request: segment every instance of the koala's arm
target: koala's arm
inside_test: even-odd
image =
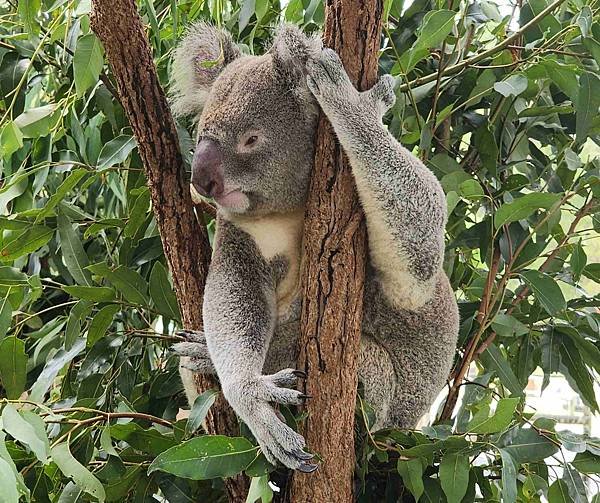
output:
[[[309,64],[308,84],[331,123],[350,161],[360,199],[366,215],[371,262],[379,274],[388,297],[403,303],[402,307],[416,309],[429,300],[434,292],[438,274],[442,266],[444,250],[444,229],[447,217],[445,196],[440,184],[431,171],[396,140],[382,124],[382,115],[394,104],[393,79],[385,75],[370,91],[358,92],[351,83],[336,53],[326,48],[317,60]]]
[[[270,403],[289,404],[300,404],[305,397],[300,391],[290,388],[303,373],[292,369],[284,369],[272,375],[263,375],[262,371],[270,341],[275,327],[276,300],[275,291],[278,270],[264,259],[251,237],[233,224],[220,219],[215,251],[206,284],[203,308],[204,328],[208,352],[220,381],[224,395],[237,414],[248,426],[259,443],[266,458],[275,465],[277,459],[290,468],[310,472],[317,467],[307,462],[313,456],[303,451],[305,444],[304,438],[285,425],[278,417]]]

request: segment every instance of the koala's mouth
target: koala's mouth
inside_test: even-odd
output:
[[[222,207],[226,209],[237,211],[243,211],[248,209],[250,204],[248,196],[238,189],[234,189],[232,190],[226,191],[219,195],[215,195],[214,199],[218,206]]]

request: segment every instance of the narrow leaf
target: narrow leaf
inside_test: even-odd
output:
[[[3,386],[9,399],[18,399],[24,391],[26,383],[27,363],[28,359],[25,350],[25,343],[14,335],[3,339],[0,343],[0,373],[0,377]]]
[[[63,474],[73,480],[78,487],[95,498],[101,503],[105,502],[106,496],[104,488],[98,479],[83,465],[71,454],[68,443],[60,443],[52,448],[51,452],[52,458]]]

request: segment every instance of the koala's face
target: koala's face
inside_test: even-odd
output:
[[[201,112],[199,116],[197,141],[192,166],[192,186],[200,194],[214,199],[222,211],[254,215],[291,210],[302,207],[306,199],[314,150],[314,132],[318,109],[305,83],[304,68],[311,51],[317,51],[318,41],[308,38],[292,27],[281,27],[270,52],[262,56],[240,56],[227,35],[205,25],[195,25],[184,40],[176,56],[175,91],[175,109],[187,106],[188,110],[178,110],[187,113]],[[177,77],[183,63],[196,71],[193,80],[182,86]],[[222,68],[206,67],[201,61],[218,59],[220,53],[223,57]],[[195,85],[193,96],[189,96],[190,82]],[[216,40],[216,44],[207,48],[207,40]],[[190,46],[189,37],[194,37],[195,47]],[[216,46],[220,52],[213,56]]]

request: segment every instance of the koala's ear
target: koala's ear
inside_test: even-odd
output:
[[[201,112],[210,89],[213,83],[223,68],[240,55],[240,51],[227,31],[219,29],[204,22],[197,22],[190,26],[175,51],[171,76],[171,87],[170,94],[172,110],[175,115],[180,117],[193,115]]]
[[[305,83],[306,69],[306,64],[309,59],[317,58],[322,50],[322,43],[319,35],[308,36],[301,31],[298,27],[290,24],[283,24],[277,29],[271,50],[275,68],[280,74],[288,85],[292,87]]]

